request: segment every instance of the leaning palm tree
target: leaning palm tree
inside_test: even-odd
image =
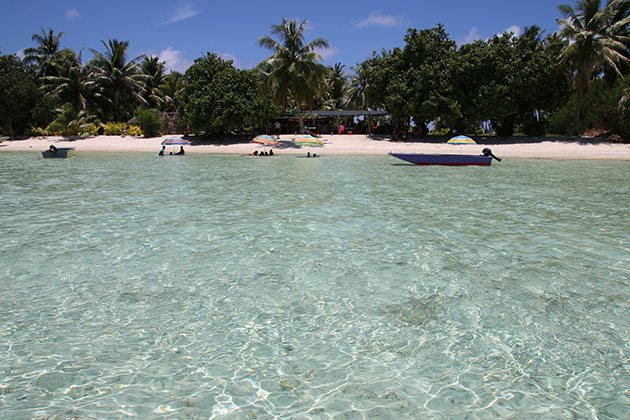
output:
[[[59,53],[60,42],[63,32],[55,34],[53,29],[48,29],[48,33],[41,27],[41,34],[32,34],[32,40],[39,44],[35,47],[31,47],[24,50],[25,56],[24,61],[28,64],[32,64],[36,65],[39,76],[48,76],[54,74],[54,65]]]
[[[271,27],[270,32],[278,38],[277,40],[270,36],[264,36],[259,39],[259,45],[273,51],[272,55],[264,61],[261,67],[263,72],[266,76],[263,86],[272,92],[274,103],[285,110],[291,102],[295,102],[296,110],[298,115],[300,132],[304,129],[302,110],[303,105],[311,105],[316,97],[323,89],[326,68],[318,62],[322,59],[316,50],[329,47],[329,42],[322,38],[318,38],[305,45],[304,34],[308,21],[303,21],[298,25],[296,21],[283,18],[281,23]]]
[[[561,63],[568,64],[573,68],[575,76],[577,94],[575,116],[573,130],[576,135],[580,131],[583,100],[588,90],[588,84],[593,75],[606,69],[611,70],[621,75],[621,65],[630,61],[628,54],[630,18],[627,13],[628,7],[626,0],[608,0],[604,7],[600,8],[601,0],[578,0],[575,9],[568,5],[561,5],[557,7],[565,18],[556,20],[560,26],[560,36],[569,41],[563,49],[560,55]]]
[[[144,82],[148,77],[140,72],[139,63],[145,56],[142,55],[127,61],[127,50],[130,42],[111,39],[106,43],[101,41],[106,50],[102,53],[94,49],[90,49],[94,55],[90,63],[90,67],[93,71],[93,75],[103,96],[112,109],[115,121],[121,121],[125,115],[125,111],[129,111],[131,102],[142,104],[148,104],[143,96],[144,90]]]

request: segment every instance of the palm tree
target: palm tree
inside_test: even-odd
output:
[[[95,83],[90,76],[90,72],[88,68],[81,63],[81,54],[77,55],[71,50],[62,50],[59,59],[55,66],[57,75],[42,77],[42,87],[48,95],[53,95],[59,98],[63,102],[70,104],[75,112],[84,111],[87,109],[88,102],[92,102],[96,94],[95,89]]]
[[[570,64],[574,70],[577,90],[576,107],[573,131],[578,134],[581,127],[581,115],[584,98],[588,90],[588,84],[593,75],[606,69],[611,70],[621,75],[621,65],[630,61],[628,54],[630,17],[628,15],[628,5],[625,0],[609,0],[604,8],[600,10],[601,0],[577,0],[575,11],[570,5],[561,5],[557,7],[565,18],[556,20],[560,26],[560,36],[569,41],[561,52],[560,59],[561,63]]]
[[[95,116],[86,114],[88,113],[83,110],[76,110],[72,105],[66,104],[66,105],[56,109],[57,113],[57,118],[46,127],[46,130],[53,133],[57,130],[61,129],[61,135],[66,136],[77,136],[94,126],[98,121]]]
[[[367,92],[369,84],[369,80],[367,75],[368,67],[368,63],[364,62],[353,68],[355,74],[353,78],[351,79],[349,100],[350,106],[358,109],[362,109],[366,110],[368,107],[368,97]]]
[[[369,66],[367,62],[360,63],[353,69],[355,73],[350,82],[349,97],[349,106],[356,109],[368,110],[368,93],[369,81],[368,74]],[[368,134],[371,134],[371,127],[370,118],[368,114],[367,119],[367,130]]]
[[[102,53],[94,49],[90,49],[94,56],[89,64],[103,97],[113,110],[113,116],[116,121],[121,121],[124,116],[128,116],[133,109],[129,109],[132,102],[147,104],[147,101],[143,98],[144,88],[144,82],[148,77],[139,71],[139,61],[143,59],[143,54],[127,62],[126,54],[129,45],[129,41],[121,41],[114,39],[109,39],[107,43],[101,41],[106,50]]]
[[[48,33],[41,27],[41,34],[32,34],[32,40],[38,44],[37,47],[31,47],[24,50],[25,56],[24,61],[28,64],[35,64],[38,69],[38,74],[41,76],[47,76],[54,73],[54,64],[59,55],[60,40],[64,32],[61,32],[55,34],[53,29],[48,29]]]
[[[304,130],[304,125],[302,113],[302,105],[310,106],[317,95],[323,88],[326,68],[318,62],[322,59],[316,50],[329,47],[329,42],[322,38],[318,38],[305,45],[304,34],[308,22],[304,20],[298,25],[296,21],[283,18],[281,23],[272,26],[270,30],[271,34],[277,36],[278,40],[268,36],[264,36],[259,39],[259,45],[273,51],[272,55],[266,59],[261,68],[266,76],[263,86],[272,92],[274,103],[284,109],[293,101],[297,110],[300,131]]]
[[[147,76],[145,82],[145,90],[144,97],[151,108],[156,108],[161,105],[164,99],[164,94],[161,90],[161,87],[166,80],[165,69],[165,62],[160,62],[158,57],[145,57],[141,64],[141,73]]]
[[[86,111],[74,109],[71,105],[68,104],[62,107],[61,107],[56,110],[58,114],[55,120],[48,125],[47,130],[54,132],[54,129],[61,128],[61,134],[65,136],[76,136],[87,130],[97,122],[96,117],[88,115]]]
[[[183,87],[183,74],[174,71],[165,77],[163,82],[160,87],[160,90],[163,94],[163,101],[161,105],[162,110],[167,112],[171,112],[177,110],[177,96],[181,91]]]
[[[335,63],[335,66],[329,68],[326,78],[328,101],[331,107],[336,110],[344,108],[348,101],[348,82],[344,68],[345,66],[340,63]]]

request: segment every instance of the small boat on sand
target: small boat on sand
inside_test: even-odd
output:
[[[74,156],[75,156],[75,148],[73,147],[68,147],[66,148],[58,148],[54,151],[50,149],[43,151],[42,150],[42,154],[43,158],[70,158]]]
[[[500,161],[502,160],[493,155],[490,149],[485,148],[482,155],[447,154],[426,154],[404,153],[397,153],[389,152],[390,155],[397,158],[410,163],[423,166],[428,165],[457,166],[490,166],[493,159]]]

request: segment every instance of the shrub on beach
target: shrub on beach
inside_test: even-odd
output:
[[[33,127],[29,130],[28,134],[33,137],[45,137],[49,135],[49,131],[45,128],[39,127]]]
[[[139,108],[136,112],[135,118],[145,137],[156,137],[160,135],[162,130],[162,119],[159,112],[155,109]]]
[[[143,131],[139,126],[135,125],[129,125],[126,131],[127,135],[135,137],[139,137],[143,136]]]
[[[120,135],[124,134],[127,126],[125,123],[120,123],[108,122],[103,125],[103,134],[106,135]]]
[[[82,129],[80,134],[83,136],[98,136],[99,124],[93,123],[89,123],[82,127]]]

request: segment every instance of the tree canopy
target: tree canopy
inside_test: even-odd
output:
[[[215,54],[209,53],[203,58],[197,59],[184,75],[184,86],[179,96],[181,101],[180,110],[182,116],[194,131],[213,135],[250,128],[265,128],[273,114],[274,109],[271,104],[271,98],[260,93],[261,77],[254,71],[236,69],[231,61],[225,61]]]
[[[390,117],[380,119],[395,138],[451,130],[507,136],[522,133],[530,136],[577,133],[585,129],[608,130],[628,139],[628,84],[626,76],[630,67],[630,2],[622,0],[578,0],[574,6],[559,5],[559,32],[546,34],[533,24],[520,34],[507,33],[459,46],[440,24],[426,29],[408,28],[400,47],[375,52],[350,68],[340,62],[328,67],[322,64],[320,53],[330,46],[328,41],[320,37],[306,41],[308,22],[283,18],[257,41],[272,54],[252,70],[242,70],[211,52],[197,59],[185,74],[170,72],[159,58],[140,56],[128,59],[129,41],[115,39],[101,40],[102,50],[90,49],[92,57],[84,63],[81,54],[61,46],[63,33],[49,29],[33,35],[34,46],[26,49],[23,62],[13,56],[2,56],[0,119],[3,133],[45,133],[49,124],[80,129],[88,124],[126,123],[135,115],[151,116],[152,121],[159,115],[166,130],[182,130],[217,135],[266,129],[271,121],[290,112],[299,118],[299,128],[303,130],[303,109],[368,109],[385,111]]]

